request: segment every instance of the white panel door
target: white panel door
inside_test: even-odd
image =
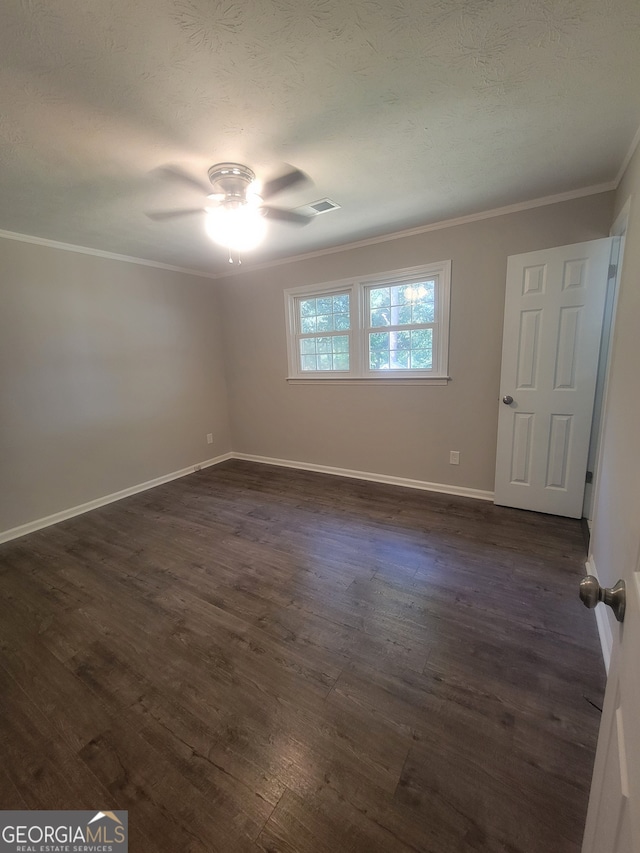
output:
[[[581,517],[602,325],[612,239],[605,239],[508,257],[495,488],[495,503],[503,505],[576,518]]]
[[[583,853],[638,853],[640,849],[640,716],[640,670],[638,666],[638,650],[640,646],[640,564],[635,571],[625,576],[626,588],[626,611],[623,625],[619,628],[619,641],[615,645],[608,676],[583,845]]]

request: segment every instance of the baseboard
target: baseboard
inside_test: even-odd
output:
[[[154,479],[19,526],[0,533],[0,544],[10,541],[116,501],[153,488],[232,458],[264,464],[328,474],[409,488],[489,501],[493,500],[493,492],[386,475],[301,462],[247,454],[230,452]]]
[[[344,477],[400,486],[409,488],[489,501],[493,501],[494,496],[493,492],[457,486],[373,473],[316,464],[234,452],[232,456],[236,459],[283,467],[329,474]]]
[[[613,637],[610,623],[608,619],[606,606],[602,606],[596,605],[594,612],[606,671],[608,675],[610,664],[613,645]],[[597,568],[592,554],[590,554],[585,566],[588,575],[592,575],[599,580]]]
[[[5,531],[0,533],[0,544],[20,537],[90,511],[97,508],[158,486],[208,467],[216,465],[233,457],[233,453],[227,453],[154,479],[102,497]]]

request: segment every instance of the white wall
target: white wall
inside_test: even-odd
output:
[[[168,474],[231,450],[215,282],[204,278],[0,238],[0,533],[24,524]],[[206,433],[214,433],[215,443],[207,446]]]

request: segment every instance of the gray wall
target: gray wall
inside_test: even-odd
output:
[[[249,271],[223,279],[224,333],[233,445],[237,452],[484,490],[493,490],[506,261],[508,255],[607,236],[612,218],[613,193],[605,193],[281,265],[258,271]],[[286,382],[287,367],[283,289],[449,259],[453,262],[449,369],[452,380],[447,387],[374,385],[295,385]],[[449,466],[449,450],[461,451],[460,467]]]
[[[0,532],[176,471],[231,449],[215,282],[204,278],[0,238]],[[212,432],[216,442],[207,446],[206,434]]]
[[[511,254],[605,236],[612,220],[613,194],[607,193],[335,253],[239,275],[217,282],[190,275],[0,238],[0,532],[143,483],[230,451],[485,490],[493,488],[506,256]],[[447,387],[380,385],[293,385],[286,382],[287,369],[283,289],[294,286],[377,272],[452,258],[451,382]],[[461,466],[448,465],[449,449],[461,451]],[[208,432],[214,433],[214,445],[205,444]]]

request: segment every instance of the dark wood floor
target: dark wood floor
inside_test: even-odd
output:
[[[0,809],[128,809],[133,853],[259,853],[416,853],[577,853],[580,847],[605,677],[593,617],[579,603],[576,584],[583,571],[584,547],[579,523],[457,498],[234,461],[196,474],[0,546]]]

